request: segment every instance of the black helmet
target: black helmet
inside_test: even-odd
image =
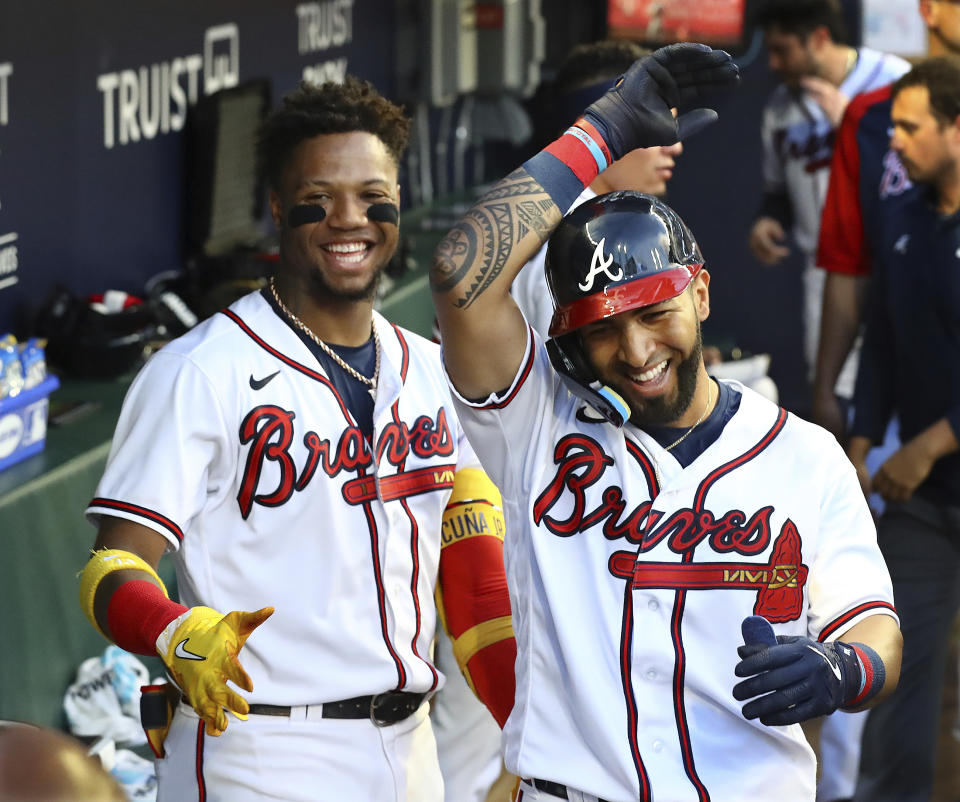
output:
[[[588,323],[672,298],[684,292],[703,265],[703,257],[689,229],[671,208],[653,196],[630,191],[619,191],[595,197],[566,215],[550,238],[544,267],[554,306],[547,347],[552,363],[569,388],[615,425],[622,426],[630,415],[629,407],[621,396],[598,380],[583,348],[578,329]]]

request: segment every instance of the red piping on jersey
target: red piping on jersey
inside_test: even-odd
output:
[[[402,357],[400,371],[401,379],[402,383],[405,383],[409,362],[409,347],[399,327],[394,324],[391,324],[396,334],[402,350]]]
[[[626,446],[631,455],[639,462],[647,484],[651,501],[659,494],[659,488],[657,482],[655,469],[648,455],[637,444],[626,438]]]
[[[409,519],[411,524],[411,552],[412,566],[411,591],[415,612],[415,631],[411,643],[412,653],[428,667],[433,678],[429,690],[433,691],[437,686],[439,677],[433,665],[419,654],[417,643],[421,630],[422,617],[417,589],[419,577],[419,527],[416,519],[409,507],[406,499],[402,499],[400,503]]]
[[[303,365],[274,348],[261,338],[235,313],[229,309],[224,309],[220,312],[232,320],[256,343],[269,353],[291,367],[307,376],[320,382],[329,388],[333,394],[347,422],[352,425],[354,422],[351,417],[347,407],[331,382],[321,373]]]
[[[162,526],[175,536],[179,542],[183,542],[183,531],[168,518],[150,509],[129,503],[100,497],[96,497],[90,501],[89,507],[102,507],[132,513],[148,519]]]
[[[887,602],[881,601],[875,601],[862,604],[848,611],[835,619],[821,630],[818,641],[824,642],[835,632],[841,629],[850,621],[854,618],[869,610],[880,610],[885,609],[890,611],[896,613],[895,607]]]
[[[708,802],[710,796],[696,772],[689,732],[689,727],[686,720],[684,696],[685,670],[685,651],[682,640],[681,623],[687,590],[677,590],[671,621],[671,631],[675,654],[675,666],[673,682],[673,691],[675,715],[683,763],[685,772],[696,790],[700,802]],[[692,550],[684,555],[683,562],[687,564],[692,558]]]
[[[620,658],[621,676],[627,710],[627,733],[631,754],[638,777],[641,801],[651,799],[650,783],[640,753],[638,740],[639,716],[632,681],[633,597],[632,583],[626,582],[622,621],[621,653]]]
[[[477,409],[500,409],[508,405],[517,394],[531,372],[535,355],[535,341],[532,332],[532,328],[528,326],[528,341],[530,346],[525,363],[522,368],[521,374],[517,380],[513,389],[506,397],[495,402],[478,406]]]
[[[622,683],[627,712],[627,733],[631,754],[636,770],[642,800],[652,799],[650,782],[641,757],[638,740],[639,716],[632,680],[633,601],[633,590],[631,582],[627,582],[625,592],[623,608],[620,665]],[[659,493],[659,487],[653,465],[648,455],[636,444],[626,438],[627,451],[638,461],[647,484],[650,500],[654,499]]]
[[[387,624],[385,605],[385,594],[379,558],[379,538],[376,520],[369,503],[364,503],[363,507],[367,520],[371,543],[371,553],[381,626],[382,635],[386,646],[395,664],[398,674],[397,690],[402,689],[406,683],[406,673],[401,660],[390,639]]]
[[[411,555],[412,567],[411,588],[412,600],[415,612],[415,632],[411,642],[411,648],[414,655],[426,664],[433,678],[429,691],[433,691],[438,683],[439,677],[434,666],[419,654],[417,643],[421,630],[422,616],[417,589],[419,574],[419,525],[406,500],[406,496],[447,487],[452,488],[456,465],[432,466],[409,472],[405,472],[406,456],[397,467],[399,473],[394,476],[382,478],[380,485],[380,491],[384,502],[398,497],[411,525]],[[400,331],[394,327],[404,353],[401,369],[401,378],[405,379],[408,362],[408,352],[406,343]],[[392,418],[398,426],[402,425],[399,415],[399,398],[391,407]],[[346,498],[348,488],[345,484],[343,491]],[[372,490],[376,496],[376,484]]]
[[[204,740],[205,725],[203,720],[199,720],[198,726],[196,744],[195,768],[198,792],[198,802],[205,802],[206,798],[206,791],[203,770]]]
[[[700,802],[707,802],[711,797],[696,772],[685,709],[684,693],[685,663],[685,650],[683,645],[681,625],[687,590],[677,590],[671,624],[672,636],[676,657],[673,687],[676,721],[685,772],[696,789]],[[754,458],[767,448],[784,427],[788,413],[781,408],[772,427],[756,444],[743,454],[712,471],[701,483],[695,495],[693,507],[695,514],[703,513],[707,491],[721,478]],[[692,563],[695,547],[684,553],[681,563],[685,565]]]
[[[703,512],[706,494],[712,485],[726,474],[748,462],[760,454],[782,430],[785,424],[788,412],[780,407],[776,420],[770,430],[750,449],[743,454],[731,461],[722,465],[709,474],[701,483],[698,489],[693,506],[696,513]]]

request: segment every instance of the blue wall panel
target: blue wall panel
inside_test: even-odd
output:
[[[137,292],[154,273],[181,267],[183,191],[181,131],[187,106],[216,89],[255,78],[270,78],[275,101],[304,77],[340,76],[347,71],[370,80],[387,94],[393,93],[394,7],[392,0],[323,0],[301,3],[290,0],[214,0],[128,3],[119,0],[57,1],[42,3],[0,3],[0,332],[21,327],[56,281],[83,295],[112,287]]]

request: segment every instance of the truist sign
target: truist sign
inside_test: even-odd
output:
[[[309,56],[345,46],[353,40],[353,10],[354,0],[325,0],[321,2],[308,2],[298,4],[295,9],[297,20],[297,51],[302,56]],[[302,77],[306,81],[319,84],[329,81],[343,83],[347,73],[347,57],[340,57],[308,65],[303,68]]]
[[[229,23],[210,27],[204,32],[202,52],[147,65],[97,75],[97,88],[103,99],[103,144],[106,149],[150,139],[184,128],[188,107],[196,103],[201,89],[205,96],[239,83],[239,31],[236,23]]]

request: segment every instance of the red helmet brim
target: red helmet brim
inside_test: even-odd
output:
[[[548,333],[550,337],[560,336],[590,323],[627,311],[656,304],[677,296],[686,289],[703,266],[702,263],[676,266],[644,278],[637,278],[619,285],[610,285],[600,292],[581,298],[555,310]]]

